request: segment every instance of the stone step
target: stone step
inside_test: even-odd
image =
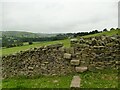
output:
[[[70,63],[72,65],[79,65],[80,64],[80,60],[71,60]]]
[[[75,67],[76,72],[84,72],[88,70],[88,68],[84,66],[78,66],[80,67]]]
[[[67,53],[64,53],[64,58],[67,59],[71,59],[71,54]]]
[[[73,76],[73,78],[71,82],[70,88],[73,88],[71,89],[76,88],[80,88],[80,82],[81,80],[79,76]]]

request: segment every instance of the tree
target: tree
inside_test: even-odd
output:
[[[112,30],[116,30],[113,28],[111,28],[110,31]]]
[[[103,32],[107,31],[106,27],[103,31],[105,31]]]
[[[29,41],[29,45],[32,45],[34,43],[31,41]]]
[[[99,31],[97,30],[93,31],[96,33],[99,33]]]

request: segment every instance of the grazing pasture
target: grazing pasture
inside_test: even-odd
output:
[[[19,77],[8,79],[4,79],[2,82],[2,88],[70,88],[70,84],[72,79],[75,74],[70,74],[72,75],[62,76],[38,76],[31,78],[24,77],[20,77],[18,78]],[[105,69],[106,70],[101,70],[93,72],[87,71],[83,73],[79,74],[76,73],[76,75],[79,75],[81,79],[81,82],[80,87],[83,88],[118,88],[118,72],[117,70],[113,70]]]
[[[110,31],[103,32],[95,34],[94,34],[83,36],[81,37],[86,38],[93,37],[97,36],[104,35],[110,36],[118,34],[119,36],[120,34],[120,30],[112,30]]]
[[[2,52],[2,55],[7,55],[16,53],[20,51],[23,51],[28,49],[42,46],[46,45],[59,43],[63,43],[65,47],[70,47],[70,40],[68,39],[66,39],[64,40],[53,41],[47,42],[35,42],[31,45],[25,43],[25,45],[23,46],[21,46],[9,48],[0,49],[0,52]]]
[[[70,88],[70,84],[72,79],[74,75],[76,75],[80,76],[81,79],[80,88],[118,88],[118,70],[114,69],[106,69],[102,70],[97,70],[90,72],[92,71],[86,71],[82,73],[75,73],[67,75],[61,76],[42,76],[26,77],[27,76],[16,77],[5,79],[2,80],[2,86],[0,86],[0,87],[5,88]],[[52,44],[60,43],[60,42],[64,44],[64,47],[70,47],[70,39],[66,39],[64,40],[53,41],[47,42],[35,42],[31,45],[26,44],[23,46],[8,48],[1,49],[0,52],[2,52],[2,55],[7,55],[16,53],[20,51],[23,51],[28,49],[42,46]],[[119,34],[119,31],[117,30],[112,30],[110,31],[104,32],[96,34],[91,35],[83,36],[85,38],[97,36],[104,35],[113,36],[111,35]],[[80,38],[79,36],[78,38]]]

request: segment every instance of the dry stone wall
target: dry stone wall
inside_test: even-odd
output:
[[[67,48],[63,47],[63,44],[58,44],[45,46],[43,47],[35,48],[17,53],[12,55],[4,56],[2,58],[2,74],[3,78],[7,78],[17,76],[30,76],[45,75],[53,75],[51,76],[58,75],[66,75],[71,73],[82,72],[86,71],[87,70],[94,71],[98,69],[112,68],[117,69],[120,64],[120,36],[116,36],[118,35],[110,37],[106,36],[103,36],[95,37],[91,38],[71,39],[71,47]]]
[[[112,37],[106,36],[101,36],[90,38],[82,38],[78,40],[76,39],[72,39],[71,42],[71,47],[74,47],[74,53],[75,51],[74,55],[76,59],[80,61],[79,65],[77,66],[76,71],[78,71],[78,67],[85,66],[90,70],[93,71],[97,70],[97,69],[112,68],[118,69],[118,67],[120,64],[120,36],[116,36],[118,35],[114,36],[110,36]]]
[[[31,50],[24,51],[15,55],[3,56],[2,59],[3,63],[2,61],[3,69],[3,76],[4,78],[16,76],[29,76],[46,75],[66,75],[66,74],[74,72],[74,67],[70,65],[69,61],[64,59],[63,57],[64,55],[64,50],[62,50],[62,46],[64,45],[60,44],[57,44],[55,45],[51,45],[43,47],[31,49]]]

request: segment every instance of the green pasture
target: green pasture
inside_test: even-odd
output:
[[[38,47],[51,44],[63,43],[64,45],[64,47],[70,47],[70,40],[69,39],[65,39],[65,40],[51,41],[45,42],[35,42],[31,45],[28,45],[26,42],[24,46],[21,46],[9,48],[0,49],[0,52],[2,52],[2,55],[7,55],[12,54],[17,52],[26,50],[31,48]]]
[[[35,42],[31,45],[29,45],[26,43],[24,43],[24,46],[15,47],[9,48],[0,49],[0,56],[2,52],[2,55],[7,55],[15,53],[20,51],[24,51],[24,50],[36,47],[38,47],[51,44],[61,43],[61,41],[64,45],[64,47],[70,47],[70,39],[67,39],[63,40],[54,41],[40,42]],[[110,30],[112,31],[108,31],[100,33],[90,35],[82,36],[84,38],[94,37],[95,36],[106,35],[110,36],[118,34],[119,36],[120,34],[120,30]],[[79,36],[78,38],[80,38]]]
[[[36,77],[29,79],[31,78],[22,77],[18,78],[4,79],[2,82],[2,88],[70,88],[70,84],[72,79],[74,75],[79,75],[81,79],[81,82],[80,87],[83,88],[118,88],[118,71],[116,70],[107,69],[103,70],[97,70],[97,72],[92,72],[88,71],[80,74],[81,73],[77,73],[73,75],[71,74],[72,75],[60,76],[41,76],[34,78]]]
[[[120,34],[120,30],[110,30],[112,31],[108,31],[100,33],[94,34],[83,36],[81,37],[86,38],[93,37],[97,36],[104,35],[110,36],[118,34],[119,36]]]

